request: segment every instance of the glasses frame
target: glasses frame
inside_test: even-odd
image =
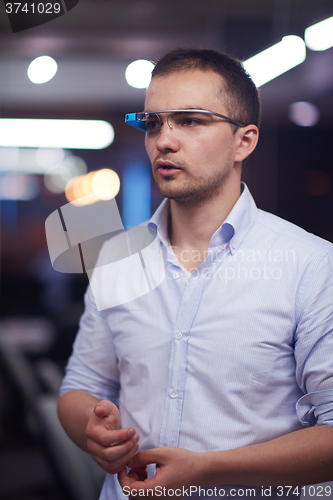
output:
[[[206,114],[216,116],[225,120],[230,123],[244,129],[245,125],[236,120],[233,119],[219,113],[214,112],[206,110],[198,109],[180,109],[176,110],[168,110],[154,111],[134,113],[129,113],[125,115],[125,123],[133,127],[146,132],[146,125],[144,117],[150,114],[156,114],[162,124],[159,114],[164,113],[168,113],[167,121],[168,127],[172,128],[168,121],[170,114],[175,113],[189,112]],[[162,131],[163,124],[161,128]]]

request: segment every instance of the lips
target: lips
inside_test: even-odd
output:
[[[175,175],[178,172],[182,170],[171,162],[158,160],[156,163],[157,170],[160,175],[164,177]]]

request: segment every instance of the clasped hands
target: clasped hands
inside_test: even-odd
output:
[[[164,489],[164,491],[180,489],[199,484],[197,467],[199,454],[191,451],[179,448],[165,447],[141,451],[137,455],[139,437],[133,428],[120,429],[120,416],[118,408],[111,401],[104,400],[97,403],[87,425],[86,434],[88,451],[103,470],[111,474],[117,473],[120,484],[129,493],[134,490],[141,490],[141,499],[143,495],[142,491],[153,490],[157,487]],[[147,479],[147,464],[156,464],[156,474],[151,478]],[[128,472],[126,466],[131,467]],[[150,491],[149,498],[153,498]],[[161,498],[167,498],[163,494]]]

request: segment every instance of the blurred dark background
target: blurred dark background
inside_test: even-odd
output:
[[[136,162],[149,169],[142,134],[124,124],[124,113],[143,110],[144,90],[130,87],[125,80],[125,70],[128,64],[137,59],[153,60],[169,50],[181,46],[219,49],[245,60],[292,33],[303,38],[305,28],[333,15],[332,0],[127,0],[81,0],[78,5],[65,15],[43,25],[13,34],[2,2],[0,6],[0,118],[47,118],[107,120],[115,130],[114,143],[102,150],[71,150],[66,153],[81,158],[89,171],[110,168],[117,172],[121,185],[116,199],[121,215],[126,208],[122,185],[125,169]],[[45,183],[45,177],[33,170],[27,174],[30,194],[22,197],[8,196],[3,187],[0,199],[0,421],[0,497],[6,500],[23,500],[63,498],[85,500],[82,493],[74,492],[58,464],[49,441],[46,396],[53,400],[77,330],[78,321],[83,309],[83,297],[88,281],[86,276],[57,273],[51,266],[45,238],[45,219],[55,210],[67,203],[64,193],[51,191]],[[262,121],[259,145],[244,167],[244,177],[259,207],[279,215],[324,238],[333,241],[333,170],[331,150],[333,127],[333,48],[320,52],[307,50],[306,62],[261,87]],[[58,71],[54,78],[45,84],[35,85],[27,78],[27,69],[32,59],[47,54],[57,61]],[[315,126],[298,126],[290,118],[290,104],[303,100],[314,105],[320,114]],[[162,200],[152,182],[147,202],[150,214]],[[12,170],[0,159],[0,185],[5,186],[5,176]]]

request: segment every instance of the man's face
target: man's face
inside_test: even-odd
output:
[[[236,178],[232,174],[234,168],[235,146],[235,139],[237,135],[233,134],[230,124],[221,118],[209,116],[203,123],[187,122],[180,126],[170,129],[166,122],[167,114],[161,114],[163,125],[162,131],[158,131],[152,134],[146,134],[146,149],[152,165],[153,173],[157,186],[163,196],[170,198],[182,203],[197,205],[221,194],[231,180]],[[189,70],[153,78],[147,91],[145,103],[145,111],[193,109],[201,109],[217,112],[228,116],[227,110],[219,96],[223,87],[222,77],[213,71]]]

